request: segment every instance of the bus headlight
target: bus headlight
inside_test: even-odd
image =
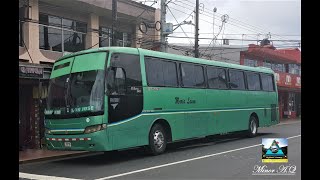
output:
[[[51,130],[47,128],[45,128],[45,134],[51,134]]]
[[[100,131],[106,129],[106,124],[98,124],[100,125],[95,125],[86,127],[84,133],[86,134],[95,132]]]

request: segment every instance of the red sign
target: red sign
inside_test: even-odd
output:
[[[301,79],[300,75],[286,73],[280,72],[276,72],[275,74],[275,78],[277,82],[278,87],[279,86],[293,88],[301,88]]]

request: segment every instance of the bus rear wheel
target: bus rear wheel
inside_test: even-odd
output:
[[[164,152],[166,148],[167,142],[167,135],[165,129],[160,124],[156,124],[154,125],[153,125],[150,131],[149,136],[149,148],[148,146],[149,152],[153,155],[158,155]]]
[[[252,116],[251,115],[249,122],[248,136],[251,137],[255,137],[257,135],[258,129],[258,123],[256,117]]]

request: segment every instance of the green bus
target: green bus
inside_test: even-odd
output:
[[[53,67],[50,79],[45,117],[45,136],[48,149],[55,150],[111,151],[144,146],[154,155],[160,154],[164,152],[168,143],[195,138],[200,138],[220,134],[243,131],[250,137],[257,136],[258,127],[267,127],[279,123],[277,87],[274,78],[274,73],[270,68],[256,67],[251,67],[172,54],[136,48],[118,47],[105,47],[103,48],[91,49],[67,55],[56,61]]]

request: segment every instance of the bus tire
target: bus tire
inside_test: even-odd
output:
[[[258,122],[256,118],[257,117],[251,116],[249,120],[249,126],[248,133],[248,137],[255,137],[257,135],[258,129]]]
[[[149,133],[149,145],[148,149],[150,154],[154,155],[158,155],[163,153],[165,151],[167,144],[167,135],[165,130],[163,126],[162,125],[157,123],[153,125]]]

